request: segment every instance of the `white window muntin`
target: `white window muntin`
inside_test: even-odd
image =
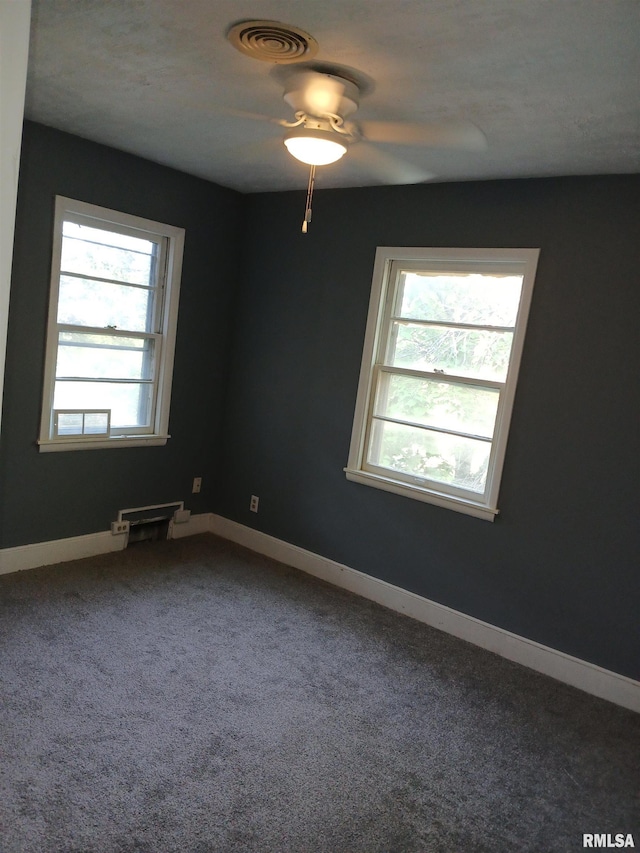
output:
[[[56,365],[58,346],[82,346],[82,344],[69,341],[60,341],[60,333],[66,332],[106,337],[139,340],[151,345],[149,349],[143,348],[143,353],[151,362],[151,375],[147,378],[124,379],[112,377],[82,376],[58,376],[54,366],[53,388],[51,390],[51,400],[54,400],[55,383],[86,383],[118,385],[137,385],[149,387],[149,396],[146,402],[139,402],[149,411],[144,423],[117,427],[111,425],[110,432],[111,436],[148,434],[154,431],[154,413],[156,404],[162,345],[162,336],[157,334],[132,332],[118,329],[109,329],[108,334],[103,328],[65,324],[57,324],[58,342],[56,349]],[[100,344],[93,347],[98,349]]]
[[[168,423],[184,235],[183,229],[125,214],[63,197],[56,197],[56,203],[42,417],[39,443],[41,451],[80,449],[147,444],[165,444],[168,437]],[[109,438],[85,439],[76,443],[68,439],[63,441],[54,437],[53,424],[54,395],[59,338],[61,332],[137,340],[150,343],[146,352],[152,353],[152,371],[150,375],[130,380],[118,378],[82,377],[63,377],[72,382],[110,382],[117,385],[137,384],[150,387],[148,424],[119,427],[111,426]],[[61,269],[63,238],[63,226],[65,221],[148,241],[156,246],[154,272],[149,284],[142,284]],[[84,279],[121,287],[146,291],[152,296],[148,303],[149,314],[145,331],[131,329],[57,323],[61,276]]]
[[[60,291],[60,283],[63,276],[145,291],[149,294],[147,313],[147,331],[140,331],[124,328],[90,326],[56,322],[58,337],[56,348],[56,366],[59,347],[79,345],[70,341],[62,342],[59,334],[66,332],[95,337],[131,339],[143,341],[149,345],[142,348],[145,354],[151,353],[152,375],[133,379],[125,379],[113,377],[81,376],[59,376],[56,369],[51,390],[52,400],[56,382],[78,382],[107,383],[115,385],[137,385],[149,387],[149,396],[145,402],[139,402],[149,411],[144,423],[109,428],[112,436],[149,434],[154,431],[153,415],[155,411],[158,378],[161,358],[161,323],[163,302],[167,237],[90,215],[85,215],[65,210],[62,220],[59,224],[61,230],[60,251],[55,289],[55,309],[57,314]],[[139,239],[144,238],[154,245],[153,266],[147,285],[68,270],[62,267],[63,225],[68,222]],[[52,296],[55,287],[52,280]]]
[[[497,513],[497,499],[519,366],[539,249],[428,249],[380,247],[377,251],[349,459],[345,471],[349,479],[491,520]],[[500,390],[491,445],[485,486],[483,494],[377,466],[365,461],[371,434],[377,385],[380,372],[389,372],[394,375],[413,375]],[[514,325],[502,326],[487,324],[455,324],[450,322],[424,321],[426,325],[479,329],[494,332],[513,332],[507,375],[503,382],[448,373],[443,375],[426,370],[411,371],[386,364],[392,344],[392,321],[401,317],[398,305],[400,274],[411,270],[419,272],[475,273],[522,276],[522,287]]]
[[[432,379],[443,384],[460,385],[498,391],[497,411],[495,423],[498,423],[503,397],[503,383],[473,379],[448,375],[444,377],[439,374],[423,371],[411,371],[386,365],[374,365],[370,411],[364,440],[362,470],[384,477],[390,477],[397,480],[465,498],[471,497],[469,490],[435,480],[431,480],[426,476],[420,476],[402,472],[376,465],[366,459],[367,451],[377,422],[384,421],[400,425],[425,429],[429,431],[485,443],[490,447],[488,468],[490,472],[495,451],[495,427],[490,436],[462,430],[446,429],[432,424],[426,425],[416,420],[405,420],[378,414],[375,409],[376,397],[379,388],[380,375],[385,373],[396,376],[411,376]],[[489,485],[489,477],[487,477],[487,484],[481,495],[486,495]]]
[[[147,240],[156,246],[153,280],[150,284],[143,284],[76,272],[63,269],[61,265],[62,247],[62,238],[57,248],[58,256],[59,276],[67,276],[96,281],[146,291],[154,294],[154,298],[151,302],[152,310],[151,315],[148,319],[148,328],[158,333],[162,332],[162,317],[164,305],[163,299],[165,288],[168,237],[159,233],[155,233],[144,228],[127,226],[117,221],[102,219],[94,215],[82,214],[66,210],[64,214],[64,221],[112,232],[124,236]],[[58,298],[59,278],[56,287],[56,304]],[[105,213],[115,215],[115,212],[106,210]],[[127,215],[127,219],[133,220],[138,219]],[[159,222],[146,224],[159,226]],[[90,204],[86,207],[94,208]]]
[[[416,319],[404,316],[399,308],[402,294],[401,279],[404,273],[415,271],[422,274],[439,273],[477,273],[522,276],[522,265],[498,264],[487,262],[473,264],[456,262],[454,271],[451,263],[404,261],[392,260],[388,268],[388,282],[382,326],[386,331],[386,343],[380,340],[380,351],[373,367],[373,372],[369,414],[364,445],[365,449],[362,464],[364,470],[386,476],[391,470],[374,464],[366,459],[366,449],[370,443],[376,422],[383,419],[374,410],[381,374],[406,375],[418,378],[427,378],[447,384],[467,384],[479,387],[497,389],[499,393],[498,408],[506,382],[484,381],[478,376],[468,377],[453,373],[442,374],[426,370],[408,369],[390,364],[395,348],[398,321],[424,326],[454,329],[514,332],[516,326],[502,326]],[[469,497],[469,490],[420,476],[393,471],[392,477],[413,484],[420,484],[444,493]],[[430,424],[428,430],[472,439],[494,445],[495,427],[490,436],[482,436],[459,430],[443,429]],[[411,424],[411,422],[385,417],[390,422]],[[489,485],[488,478],[481,497],[486,495]],[[491,448],[488,469],[492,467]],[[414,426],[426,428],[414,421]]]

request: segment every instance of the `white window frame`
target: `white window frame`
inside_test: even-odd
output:
[[[381,489],[487,520],[493,521],[498,513],[498,496],[518,375],[539,253],[539,249],[486,249],[378,247],[375,259],[372,287],[348,463],[344,470],[348,480]],[[400,264],[403,270],[435,269],[491,273],[511,273],[523,276],[521,295],[514,329],[511,354],[505,383],[493,383],[500,386],[500,398],[491,449],[485,492],[479,494],[415,477],[394,476],[394,472],[368,465],[366,459],[366,445],[372,419],[377,372],[383,363],[392,319],[390,306],[395,296]]]
[[[41,425],[38,443],[40,452],[65,451],[166,444],[169,437],[168,428],[175,344],[185,229],[156,222],[69,198],[56,196],[54,232]],[[57,321],[64,221],[73,221],[93,227],[152,240],[160,246],[158,269],[158,290],[154,306],[153,331],[144,335],[154,340],[155,372],[153,378],[151,401],[151,416],[149,426],[124,429],[111,429],[109,436],[92,436],[65,437],[56,435],[53,422],[53,404],[59,331],[66,327]],[[113,330],[111,334],[129,336],[133,334],[124,330]]]

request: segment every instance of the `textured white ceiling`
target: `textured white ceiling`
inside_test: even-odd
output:
[[[291,119],[274,66],[245,57],[227,42],[225,34],[231,24],[248,18],[272,19],[305,29],[320,43],[316,61],[350,67],[368,82],[356,119],[434,122],[462,118],[482,128],[489,142],[486,152],[446,151],[413,146],[376,145],[378,151],[429,171],[440,181],[583,174],[640,172],[640,1],[631,0],[34,0],[26,117],[244,191],[277,190],[306,187],[307,169],[288,155],[281,142],[282,127],[236,114],[238,110]],[[356,186],[380,183],[353,149],[337,164],[319,169],[318,187]]]

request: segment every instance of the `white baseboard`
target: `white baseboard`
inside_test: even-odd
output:
[[[125,549],[127,542],[127,534],[113,535],[109,530],[96,533],[14,547],[0,550],[0,575],[98,555],[104,553],[119,551]],[[204,513],[191,516],[188,522],[180,524],[170,523],[170,537],[175,539],[210,531],[211,513]]]
[[[191,515],[188,521],[183,523],[178,524],[172,521],[170,525],[169,539],[178,539],[187,537],[193,535],[210,532],[212,513],[200,513],[202,514]]]
[[[331,560],[220,516],[211,514],[209,531],[213,533],[362,596],[445,632],[591,694],[640,713],[640,682],[631,679],[507,631]]]
[[[527,639],[309,551],[212,513],[192,515],[187,523],[171,525],[170,538],[180,538],[206,532],[210,532],[333,584],[518,663],[596,696],[640,713],[640,682],[634,680]],[[4,549],[0,549],[0,574],[9,573],[121,550],[126,546],[126,535],[113,535],[109,531]]]
[[[126,543],[126,534],[114,535],[108,531],[14,547],[0,550],[0,575],[54,564],[110,552],[122,550]]]

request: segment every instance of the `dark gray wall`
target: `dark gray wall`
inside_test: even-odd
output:
[[[244,199],[241,195],[144,160],[38,125],[25,123],[19,186],[0,455],[0,546],[6,547],[107,530],[118,509],[182,499],[196,512],[215,509],[219,484],[218,460],[222,449],[220,430],[229,345],[229,300],[237,277],[239,222]],[[35,443],[39,428],[52,241],[54,197],[58,194],[185,228],[186,232],[169,432],[173,435],[165,447],[129,448],[40,454]],[[191,496],[192,477],[203,476],[203,493]]]
[[[182,499],[196,512],[214,511],[539,642],[636,678],[640,676],[637,510],[638,442],[637,322],[639,305],[638,176],[493,182],[317,192],[310,234],[300,234],[304,193],[265,194],[246,197],[149,162],[27,122],[20,179],[0,456],[0,548],[106,530],[119,508]],[[502,513],[493,524],[350,482],[344,478],[375,251],[376,245],[541,247],[541,253],[499,503]],[[39,428],[54,202],[56,193],[187,228],[170,425],[172,437],[166,447],[39,454],[35,443]],[[189,494],[194,475],[205,477],[201,496]],[[261,496],[259,515],[248,512],[250,493]]]
[[[310,233],[300,234],[303,193],[264,194],[250,197],[242,280],[236,296],[233,370],[230,377],[225,436],[226,478],[221,510],[226,516],[544,644],[635,678],[640,675],[638,616],[640,608],[637,556],[638,420],[637,341],[640,255],[638,208],[640,177],[617,176],[326,191],[317,193]],[[494,524],[346,481],[342,470],[347,458],[375,251],[376,246],[540,247],[541,251],[499,503],[501,514]],[[260,495],[259,515],[248,512],[250,494]]]

